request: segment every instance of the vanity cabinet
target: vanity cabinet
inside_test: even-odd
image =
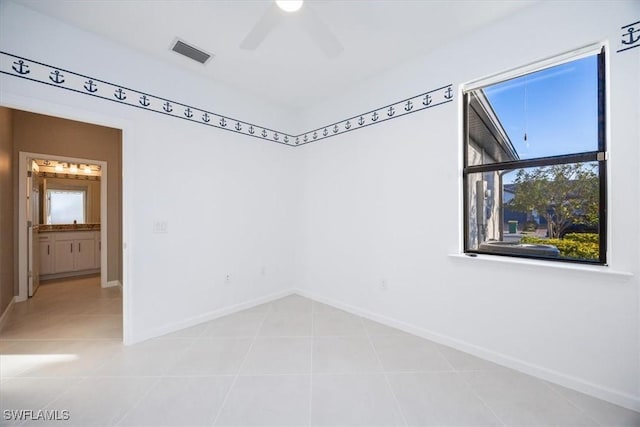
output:
[[[64,240],[58,241],[56,240],[54,244],[54,250],[55,254],[54,261],[54,273],[57,273],[70,271],[74,271],[74,258],[73,249],[74,241],[68,241]]]
[[[59,231],[40,235],[41,275],[52,274],[58,275],[68,273],[99,269],[100,268],[99,259],[99,231]]]
[[[53,237],[51,233],[42,233],[38,235],[39,247],[40,275],[54,274],[53,261]]]
[[[55,273],[74,271],[86,270],[95,268],[95,237],[94,232],[63,232],[57,233],[55,240]]]

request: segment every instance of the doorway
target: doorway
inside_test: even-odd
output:
[[[15,238],[16,287],[13,302],[26,301],[28,293],[26,248],[27,240],[26,213],[25,193],[27,186],[26,173],[28,160],[38,158],[68,163],[98,165],[104,174],[100,182],[100,209],[101,225],[99,233],[100,248],[99,267],[94,270],[97,275],[91,280],[101,289],[117,286],[122,294],[120,301],[122,338],[125,343],[131,343],[131,334],[127,332],[129,313],[125,288],[127,266],[124,254],[124,223],[123,164],[124,128],[131,125],[83,110],[75,110],[60,106],[53,106],[35,99],[23,99],[6,95],[3,100],[3,107],[10,109],[14,115],[13,122],[16,128],[13,133],[14,153],[13,167],[14,172]],[[105,152],[107,145],[104,134],[109,134],[116,147],[113,156]],[[90,128],[102,129],[95,135],[87,135]],[[90,146],[99,155],[93,156]],[[40,140],[40,145],[34,144],[33,140]],[[20,137],[28,142],[19,141]]]
[[[99,267],[101,287],[116,286],[117,282],[108,280],[108,175],[108,163],[100,160],[76,158],[20,151],[19,155],[18,202],[18,301],[34,296],[40,281],[40,277],[55,278],[77,275],[76,273],[90,273]],[[73,210],[70,195],[79,195],[80,212],[73,212],[74,216],[59,214],[60,222],[52,214],[51,198],[47,195],[51,188],[66,191],[64,203]]]

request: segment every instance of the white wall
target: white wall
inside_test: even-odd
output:
[[[294,288],[322,299],[627,406],[640,407],[638,252],[639,187],[638,108],[640,48],[616,55],[620,27],[639,18],[638,2],[590,3],[580,4],[547,2],[378,77],[365,82],[350,93],[304,113],[279,110],[4,1],[0,10],[0,49],[246,120],[293,131],[320,126],[453,82],[453,86],[595,42],[609,41],[610,119],[610,269],[633,273],[633,277],[518,263],[497,262],[451,257],[460,251],[460,126],[459,95],[454,102],[296,149],[284,147],[2,75],[0,79],[0,103],[124,127],[125,309],[134,315],[128,325],[131,342],[205,319],[211,312]],[[169,234],[152,234],[154,220],[167,220]],[[233,283],[222,284],[229,271]],[[388,283],[385,291],[378,286],[383,279]]]
[[[125,268],[124,273],[125,315],[134,314],[125,321],[125,341],[134,342],[198,322],[236,305],[291,291],[293,285],[289,265],[293,232],[289,225],[293,193],[292,170],[294,149],[179,120],[5,75],[0,75],[0,104],[46,114],[123,128],[123,168]],[[278,128],[285,127],[288,113],[132,51],[9,2],[0,3],[0,46],[1,50],[220,113]],[[168,221],[168,234],[153,234],[153,221]],[[228,272],[232,276],[229,284],[224,283]]]
[[[319,126],[450,83],[455,86],[597,42],[608,41],[610,117],[609,137],[610,159],[610,267],[603,268],[633,273],[633,277],[521,263],[494,262],[448,255],[459,253],[461,244],[460,163],[460,96],[452,103],[300,148],[305,174],[303,213],[302,263],[298,285],[301,292],[532,373],[629,406],[640,407],[638,288],[639,284],[638,140],[640,48],[617,54],[622,26],[640,18],[640,2],[585,2],[576,7],[574,3],[546,2],[464,39],[442,47],[429,56],[397,68],[378,78],[364,83],[343,98],[307,111],[307,118]],[[387,291],[379,285],[385,279]]]

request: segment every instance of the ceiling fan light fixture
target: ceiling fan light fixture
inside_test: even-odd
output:
[[[299,10],[302,6],[303,4],[303,0],[276,0],[275,2],[280,9],[287,12],[295,12]]]

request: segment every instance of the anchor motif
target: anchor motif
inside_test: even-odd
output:
[[[150,103],[147,96],[145,95],[144,95],[140,97],[139,102],[141,105],[146,107],[150,105]]]
[[[279,136],[277,132],[275,132],[273,136],[273,138],[276,142],[277,141],[279,140]]]
[[[221,118],[219,122],[222,127],[226,127],[227,125],[227,123],[224,117],[222,118]]]
[[[299,137],[296,137],[296,139],[295,144],[298,145],[299,143]]]
[[[308,141],[308,137],[307,134],[305,134],[303,140],[305,143]]]
[[[172,106],[167,100],[163,106],[164,111],[168,112],[172,112],[173,110]]]
[[[377,112],[374,112],[372,115],[371,121],[376,122],[377,121],[379,117]]]
[[[120,88],[118,88],[114,93],[114,95],[117,99],[122,100],[126,99],[125,91],[124,91]]]
[[[318,136],[316,131],[314,131],[313,136],[314,141],[316,139],[317,139]]]
[[[89,80],[85,83],[84,87],[88,92],[93,93],[97,91],[97,85],[92,81],[94,80]]]
[[[55,83],[60,84],[65,82],[64,75],[57,70],[51,72],[49,78]]]
[[[426,94],[423,100],[423,105],[427,106],[431,104],[432,100],[431,96],[428,94]]]
[[[266,138],[267,136],[267,132],[264,128],[261,134],[262,136],[262,137]]]
[[[30,70],[26,69],[30,66],[29,65],[25,64],[23,60],[20,60],[12,63],[15,64],[11,67],[18,73],[24,75],[30,73]]]
[[[447,99],[451,99],[453,96],[452,90],[450,86],[445,93],[444,97]]]
[[[288,143],[289,141],[289,139],[287,135],[285,135],[284,139],[283,139],[285,143]]]
[[[326,136],[328,135],[328,131],[327,128],[324,128],[323,132],[323,136],[327,137]]]
[[[404,109],[408,112],[412,110],[413,109],[413,105],[411,101],[412,100],[408,100],[405,105]]]
[[[337,124],[335,126],[334,124],[333,131],[334,134],[338,132],[339,130],[339,128]]]
[[[192,118],[193,116],[192,110],[188,107],[187,107],[184,112],[184,115],[188,118]]]
[[[622,44],[627,45],[629,45],[634,44],[640,40],[640,33],[637,38],[636,36],[634,39],[634,33],[636,32],[640,32],[640,30],[635,30],[634,26],[627,29],[627,33],[622,35],[624,36],[622,37],[629,37],[628,41],[626,40],[622,40]]]
[[[360,116],[359,121],[358,119],[358,123],[361,127],[365,122],[365,118],[364,120],[363,116]]]
[[[251,125],[248,130],[248,131],[252,136],[255,132],[255,130],[253,126],[254,125]]]
[[[390,118],[391,117],[395,114],[395,110],[392,105],[391,107],[389,107],[387,114]]]
[[[202,117],[202,119],[205,123],[209,123],[210,121],[210,115],[209,117],[208,113],[204,113]]]
[[[241,131],[242,129],[242,124],[241,126],[240,122],[237,122],[235,126],[235,128],[237,131]]]
[[[351,128],[351,124],[350,121],[347,121],[345,124],[345,129],[347,129],[347,130]]]

